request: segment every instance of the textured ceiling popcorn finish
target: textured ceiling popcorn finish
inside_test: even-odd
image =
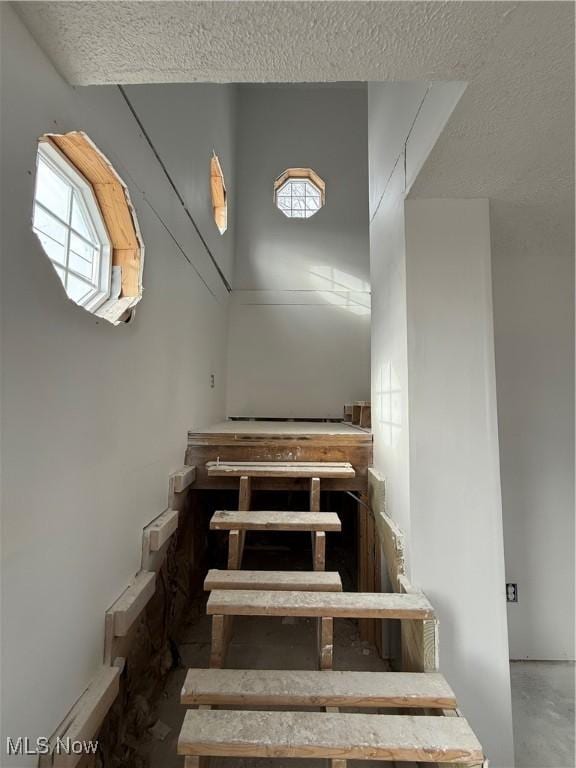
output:
[[[470,84],[413,188],[411,196],[483,196],[529,204],[572,199],[574,88],[574,5],[566,2],[281,2],[17,2],[18,12],[62,75],[72,84],[187,82],[316,82],[410,80],[459,80]]]

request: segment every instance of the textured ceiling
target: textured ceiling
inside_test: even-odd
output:
[[[261,2],[25,2],[15,4],[21,17],[64,77],[73,84],[213,81],[218,82],[416,80],[468,80],[469,86],[412,191],[412,196],[490,196],[525,203],[569,199],[572,186],[574,138],[574,5],[567,2],[280,2],[272,0]]]

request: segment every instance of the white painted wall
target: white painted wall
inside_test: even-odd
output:
[[[182,463],[187,429],[223,418],[227,295],[199,240],[136,125],[119,91],[113,87],[74,89],[63,82],[7,4],[2,4],[2,462],[2,747],[6,736],[49,736],[93,676],[103,657],[104,613],[140,567],[141,529],[166,507],[168,473]],[[37,137],[44,132],[84,129],[109,158],[130,188],[146,247],[144,297],[131,324],[117,328],[98,320],[67,300],[59,281],[30,228]],[[206,201],[208,194],[206,144],[194,166],[203,169]],[[190,101],[200,113],[213,104],[203,92],[196,103],[190,89]],[[3,756],[2,768],[35,764],[35,758],[17,760]],[[210,372],[216,373],[216,389],[210,389]],[[219,116],[214,130],[226,135]],[[217,255],[226,261],[224,248]]]
[[[126,86],[125,91],[183,198],[211,251],[215,256],[228,281],[232,281],[233,267],[236,202],[234,148],[236,136],[236,86],[232,84],[222,85],[200,83],[196,84],[171,84]],[[207,192],[206,180],[210,171],[210,160],[214,150],[218,156],[225,178],[228,195],[228,230],[221,236],[214,223],[211,199]]]
[[[491,316],[489,227],[486,201],[462,201],[447,201],[435,223],[433,206],[420,212],[404,199],[411,179],[404,173],[420,166],[455,104],[455,94],[445,101],[446,92],[405,84],[370,84],[369,88],[370,244],[372,296],[372,387],[375,467],[386,477],[387,510],[407,534],[410,578],[427,592],[440,614],[440,663],[494,766],[512,768],[513,756],[505,610],[503,584],[504,577]],[[436,113],[430,124],[431,136],[419,122],[419,115]],[[435,90],[443,99],[427,105]],[[442,120],[442,100],[447,110]]]
[[[243,86],[239,88],[237,192],[238,197],[236,264],[229,336],[228,415],[238,416],[339,417],[345,402],[369,397],[370,348],[366,88],[359,86]],[[273,204],[273,181],[284,169],[298,166],[314,168],[327,183],[326,206],[308,220],[289,220]]]
[[[519,602],[508,604],[511,659],[574,659],[574,292],[574,199],[565,209],[557,205],[530,206],[491,200],[496,357],[506,565],[506,581],[518,583]]]
[[[410,431],[410,476],[412,579],[423,588],[436,609],[440,622],[440,662],[442,671],[453,686],[461,706],[484,747],[492,765],[513,766],[506,607],[504,596],[504,558],[497,424],[492,301],[489,207],[487,200],[442,200],[407,200],[406,205],[406,238]]]

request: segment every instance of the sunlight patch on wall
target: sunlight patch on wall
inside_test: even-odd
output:
[[[402,428],[402,393],[400,381],[391,362],[386,362],[380,370],[378,390],[376,392],[377,419],[384,443],[387,447],[396,447]]]

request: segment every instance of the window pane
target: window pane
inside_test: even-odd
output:
[[[93,262],[85,259],[71,251],[69,255],[69,260],[68,264],[69,268],[92,281],[93,277]]]
[[[40,156],[38,162],[36,182],[36,199],[56,215],[64,220],[68,220],[68,214],[71,188],[69,184],[52,170]]]
[[[92,242],[93,242],[93,236],[80,205],[79,205],[77,192],[75,192],[73,196],[72,219],[71,223],[73,228],[81,235]]]
[[[41,243],[44,250],[50,259],[51,261],[65,266],[66,262],[65,255],[65,250],[64,246],[56,242],[52,239],[42,233],[37,231],[37,235]]]
[[[91,262],[94,258],[95,248],[87,243],[73,232],[71,232],[70,239],[70,249],[83,258]]]
[[[54,263],[54,268],[60,279],[63,285],[65,285],[65,277],[66,273],[64,269],[64,268],[61,267],[55,264]]]
[[[92,292],[93,288],[91,285],[68,272],[66,291],[69,297],[75,301],[79,302]]]
[[[60,222],[44,210],[39,206],[35,204],[34,209],[33,225],[35,229],[49,236],[59,243],[64,244],[66,236],[66,227]]]

